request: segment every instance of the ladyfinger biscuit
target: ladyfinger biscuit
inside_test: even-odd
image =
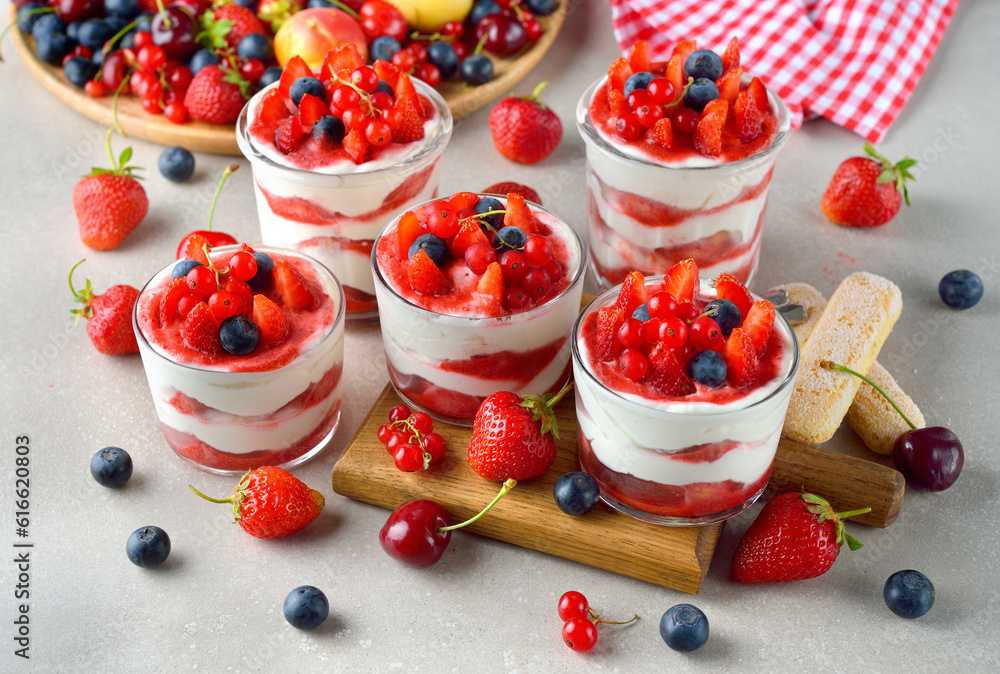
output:
[[[801,352],[799,368],[795,379],[783,430],[786,437],[810,444],[821,444],[832,437],[843,420],[862,382],[858,377],[820,367],[823,361],[830,360],[864,374],[869,370],[902,309],[900,288],[888,280],[866,272],[857,272],[844,279],[835,291]]]
[[[859,388],[845,418],[868,448],[881,455],[891,455],[897,437],[910,428],[894,408],[871,386],[864,384]],[[791,283],[776,287],[773,291],[784,290],[790,302],[805,307],[807,317],[806,321],[791,326],[801,346],[805,343],[819,319],[827,301],[818,290],[805,283]],[[901,389],[889,372],[876,361],[866,375],[893,398],[907,417],[919,428],[925,427],[924,417],[914,401]]]

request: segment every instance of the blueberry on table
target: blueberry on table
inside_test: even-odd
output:
[[[725,381],[728,370],[725,360],[718,352],[710,350],[705,350],[694,354],[688,362],[686,368],[686,372],[689,378],[698,383],[714,388],[721,386]]]
[[[566,514],[577,516],[588,513],[599,502],[600,492],[599,485],[593,477],[583,471],[573,471],[560,476],[556,482],[553,489],[554,497],[557,505]]]
[[[447,244],[444,240],[433,234],[429,233],[425,233],[417,237],[411,245],[408,251],[408,257],[411,258],[421,249],[425,251],[435,265],[439,267],[446,263],[449,257],[449,252]]]
[[[678,604],[667,610],[661,618],[659,626],[660,635],[664,641],[671,649],[681,652],[688,652],[696,650],[706,643],[709,635],[709,621],[702,610],[690,604]]]
[[[294,589],[286,596],[283,606],[283,615],[290,625],[301,630],[311,630],[319,626],[327,619],[329,612],[329,601],[323,592],[314,586],[304,585]]]
[[[100,50],[103,46],[114,34],[112,27],[103,19],[89,19],[82,22],[79,28],[77,39],[84,46],[92,50]]]
[[[913,570],[901,570],[891,575],[886,581],[883,591],[883,597],[889,609],[898,616],[909,619],[917,618],[925,614],[932,608],[935,597],[935,592],[933,584],[923,573]]]
[[[136,565],[145,568],[153,568],[164,562],[170,553],[171,545],[169,537],[164,530],[155,526],[145,526],[134,531],[129,537],[126,544],[126,552],[131,562]]]
[[[942,301],[950,307],[957,309],[967,309],[978,303],[983,295],[984,289],[982,281],[978,275],[968,270],[957,270],[944,275],[939,284],[939,293]]]
[[[701,113],[707,103],[720,97],[719,92],[714,80],[706,78],[696,78],[690,85],[683,98],[684,104],[689,108]]]
[[[192,176],[195,166],[195,159],[191,152],[180,146],[174,146],[166,149],[162,152],[158,160],[158,168],[162,175],[170,181],[178,183],[186,181]]]
[[[90,471],[95,480],[103,486],[111,488],[123,485],[130,479],[133,471],[133,465],[130,455],[123,449],[112,446],[101,448],[92,458],[90,464]]]
[[[16,19],[18,27],[23,33],[31,33],[33,27],[39,18],[39,14],[31,13],[46,7],[45,3],[37,2],[30,2],[21,6],[16,13]]]
[[[32,27],[31,32],[33,38],[37,41],[45,35],[52,33],[61,33],[65,35],[66,25],[59,17],[54,14],[43,14],[38,16]]]
[[[732,301],[725,299],[716,299],[706,304],[703,313],[716,321],[720,328],[724,336],[728,337],[734,328],[738,327],[741,322],[741,315],[739,309]]]
[[[685,64],[685,75],[696,79],[703,78],[714,81],[721,77],[723,73],[723,66],[721,58],[713,51],[708,49],[702,49],[692,52],[688,57]]]
[[[632,75],[625,81],[623,88],[623,93],[626,98],[634,91],[637,89],[647,89],[649,84],[655,77],[652,73],[643,71]]]
[[[322,82],[318,78],[306,76],[296,79],[292,84],[289,91],[291,100],[294,105],[298,106],[303,96],[307,93],[316,97],[323,101],[326,97],[326,91]]]

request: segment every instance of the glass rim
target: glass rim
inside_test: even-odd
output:
[[[339,326],[344,323],[346,314],[346,299],[340,280],[323,263],[308,255],[291,249],[261,244],[253,247],[255,252],[275,252],[285,255],[301,258],[313,264],[320,273],[325,273],[333,283],[337,293],[334,319],[317,344],[299,354],[292,360],[277,368],[245,371],[231,371],[201,366],[196,364],[179,362],[160,352],[143,333],[138,320],[139,300],[157,278],[164,272],[172,268],[183,260],[176,260],[154,274],[140,289],[132,311],[132,326],[138,342],[148,348],[150,353],[176,367],[199,372],[249,376],[275,372],[291,365],[310,355],[325,344],[334,334]],[[211,252],[236,252],[241,247],[237,244],[213,248]]]
[[[243,107],[236,122],[236,133],[237,143],[242,153],[250,162],[259,161],[269,168],[287,171],[299,176],[311,176],[320,175],[332,177],[355,176],[359,178],[369,176],[377,179],[387,172],[400,170],[436,156],[442,151],[450,139],[453,129],[453,117],[447,102],[436,90],[414,77],[413,82],[419,93],[427,96],[434,104],[441,118],[432,141],[419,152],[391,165],[365,171],[353,171],[349,173],[329,173],[280,164],[263,152],[250,136],[248,128],[249,112],[252,106],[256,104],[264,94],[278,86],[281,82],[275,82],[256,93]]]
[[[685,171],[739,171],[766,161],[782,147],[790,135],[790,114],[782,99],[765,84],[765,89],[772,107],[776,112],[779,122],[778,132],[770,144],[753,155],[731,162],[698,166],[674,166],[627,154],[601,136],[591,120],[589,112],[591,100],[598,87],[608,79],[607,74],[590,84],[577,103],[576,117],[577,127],[585,142],[599,148],[616,158],[666,170]],[[752,79],[751,75],[744,73],[742,82],[747,83]]]
[[[748,411],[768,403],[792,385],[799,365],[800,351],[797,338],[791,326],[780,312],[776,311],[776,321],[780,319],[789,336],[792,347],[792,357],[788,371],[781,383],[766,396],[747,405],[730,409],[673,411],[643,404],[611,388],[599,380],[584,360],[579,350],[579,339],[583,324],[588,316],[609,303],[609,299],[617,296],[623,284],[618,284],[597,296],[587,304],[577,317],[572,332],[572,341],[571,350],[575,373],[577,364],[587,378],[604,392],[614,397],[616,401],[669,417],[714,417]],[[663,279],[662,275],[645,276],[645,281]],[[716,279],[707,279],[699,276],[700,281],[714,284]],[[750,293],[756,299],[764,299],[757,295]]]
[[[529,317],[547,310],[552,304],[562,299],[582,283],[585,277],[587,266],[585,262],[586,251],[580,236],[572,226],[564,220],[535,202],[526,200],[536,209],[550,216],[562,224],[572,235],[571,241],[575,242],[578,254],[578,267],[575,275],[569,284],[557,295],[545,303],[528,310],[502,316],[460,316],[439,313],[420,306],[397,293],[381,274],[377,259],[378,245],[389,229],[397,224],[402,214],[396,216],[380,231],[373,244],[370,262],[377,291],[380,287],[395,301],[402,303],[406,308],[419,314],[425,314],[427,318],[454,320],[459,323],[470,324],[477,322],[509,322],[517,317]],[[431,199],[412,206],[406,211],[413,211],[440,199]],[[506,199],[506,195],[483,192],[474,192],[481,197],[492,196]]]

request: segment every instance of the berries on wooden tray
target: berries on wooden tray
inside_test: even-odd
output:
[[[509,96],[498,103],[490,113],[489,122],[492,139],[498,152],[510,161],[525,164],[535,164],[549,156],[555,149],[562,137],[562,125],[557,115],[540,100],[539,95],[548,82],[542,82],[535,89],[530,96],[524,97]]]
[[[821,200],[821,210],[835,224],[858,227],[873,227],[886,224],[897,214],[903,201],[910,204],[906,179],[915,180],[909,169],[918,162],[907,157],[895,164],[877,152],[869,142],[863,148],[868,157],[852,157],[841,163],[831,180]]]
[[[139,290],[127,285],[116,285],[109,288],[102,294],[94,294],[89,278],[85,283],[84,289],[78,291],[73,287],[72,277],[73,271],[84,261],[81,260],[74,264],[69,273],[69,286],[75,300],[83,305],[82,308],[70,310],[72,314],[87,319],[87,334],[95,348],[102,353],[110,355],[120,355],[138,352],[138,344],[132,325],[132,312]]]
[[[170,538],[164,530],[156,526],[145,526],[134,531],[126,541],[126,552],[130,561],[137,566],[144,568],[153,568],[163,563],[169,555],[171,548]]]
[[[148,198],[142,186],[133,174],[140,168],[127,165],[133,154],[130,147],[123,150],[116,161],[111,149],[111,128],[106,134],[106,148],[112,169],[95,168],[75,185],[73,192],[73,205],[79,225],[80,237],[84,244],[95,250],[105,251],[117,247],[144,218],[148,211]]]

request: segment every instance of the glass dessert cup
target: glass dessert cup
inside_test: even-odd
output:
[[[437,420],[471,427],[477,410],[486,397],[498,391],[507,390],[523,394],[557,392],[569,381],[571,372],[571,331],[580,307],[585,271],[582,240],[570,226],[539,206],[532,204],[532,210],[554,229],[559,229],[573,254],[571,267],[564,272],[570,282],[560,293],[545,303],[522,312],[494,317],[474,317],[443,314],[428,310],[401,296],[386,279],[379,265],[377,240],[371,258],[389,379],[398,393],[410,406],[424,411]],[[398,219],[386,226],[378,240],[395,232]]]
[[[719,165],[697,155],[674,164],[661,164],[652,157],[626,151],[627,146],[613,144],[598,131],[591,118],[590,104],[605,77],[592,84],[580,99],[577,109],[577,127],[586,145],[587,167],[589,264],[602,290],[622,282],[629,271],[636,270],[646,275],[663,274],[675,263],[691,257],[706,276],[716,277],[721,273],[729,273],[746,283],[753,277],[758,263],[767,198],[775,161],[790,132],[790,116],[781,99],[768,88],[768,99],[778,123],[777,133],[768,147],[746,158]],[[749,83],[750,77],[744,74],[744,84]]]
[[[741,512],[757,501],[767,484],[786,413],[799,356],[795,336],[779,312],[773,324],[782,344],[777,377],[724,404],[697,401],[698,394],[669,400],[646,398],[632,393],[615,391],[599,379],[589,364],[592,355],[582,339],[583,326],[590,315],[617,298],[620,287],[615,287],[594,299],[579,316],[573,331],[573,366],[579,437],[579,460],[582,469],[594,477],[600,485],[602,499],[614,509],[644,522],[672,526],[699,526],[720,522]],[[702,279],[699,298],[715,299],[713,282]]]
[[[415,80],[417,91],[435,106],[438,122],[422,141],[415,141],[415,150],[382,167],[375,160],[348,172],[314,171],[281,164],[265,152],[250,134],[250,114],[265,93],[279,84],[274,84],[257,93],[244,108],[237,122],[237,144],[251,163],[262,239],[265,244],[294,249],[314,257],[333,271],[342,284],[347,304],[347,323],[352,326],[372,323],[379,319],[369,263],[374,238],[392,218],[407,209],[436,195],[440,176],[440,158],[452,134],[452,115],[445,100],[432,88]]]
[[[238,359],[253,359],[261,347],[245,357],[226,354],[216,368],[183,361],[162,345],[151,343],[142,328],[163,284],[168,281],[175,262],[154,276],[141,290],[133,312],[133,326],[160,426],[169,446],[184,460],[204,470],[218,474],[239,474],[267,464],[290,468],[315,456],[335,434],[341,413],[345,302],[340,282],[322,264],[295,251],[257,245],[256,251],[300,261],[313,271],[326,298],[321,300],[322,322],[309,333],[293,337],[290,331],[286,349],[249,363]],[[217,253],[237,252],[238,246],[214,248],[213,259]]]

